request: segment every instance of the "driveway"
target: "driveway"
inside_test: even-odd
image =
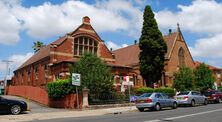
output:
[[[16,96],[2,95],[4,98],[19,100],[22,100],[28,102],[26,103],[29,104],[29,107],[31,111],[28,113],[41,113],[56,112],[60,112],[69,111],[68,109],[56,108],[51,108],[47,106],[43,105],[33,101],[29,100],[29,102],[26,101],[28,100],[27,99],[20,97]]]

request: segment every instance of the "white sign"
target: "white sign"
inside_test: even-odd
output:
[[[123,79],[121,83],[121,92],[125,92],[125,90],[132,86],[133,88],[134,84],[133,81],[130,81],[130,76],[123,76]]]
[[[73,73],[72,73],[72,85],[80,86],[81,82],[80,84],[80,78],[81,80],[80,75],[81,74]]]

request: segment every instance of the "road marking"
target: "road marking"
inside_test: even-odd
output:
[[[150,120],[148,121],[143,121],[146,122],[160,122],[162,120]]]
[[[159,119],[153,120],[143,121],[146,122],[160,122],[166,120],[164,121],[168,120],[166,121],[173,120],[183,118],[193,116],[205,114],[219,111],[222,111],[222,109],[218,109],[214,110],[208,111],[192,114],[190,114],[179,116],[174,117]]]

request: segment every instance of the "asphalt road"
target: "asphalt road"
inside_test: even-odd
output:
[[[44,122],[165,122],[169,121],[174,122],[221,122],[222,120],[222,104],[209,104],[206,106],[186,107],[178,107],[180,108],[174,110],[170,109],[166,109],[159,111],[152,111],[138,112],[138,111],[120,114],[111,114],[100,116],[89,117],[69,118],[54,119],[48,120],[44,120]],[[40,121],[35,121],[38,122],[42,122]]]

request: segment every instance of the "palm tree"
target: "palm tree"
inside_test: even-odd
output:
[[[44,46],[43,42],[39,41],[35,41],[37,42],[34,42],[34,46],[31,47],[34,49],[35,53],[40,50],[40,48],[44,47]]]

